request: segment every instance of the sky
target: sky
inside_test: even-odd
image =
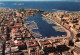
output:
[[[76,1],[74,2],[79,1],[80,1],[80,0],[0,0],[1,1]]]

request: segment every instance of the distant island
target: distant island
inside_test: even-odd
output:
[[[24,5],[24,3],[13,3],[13,5]]]

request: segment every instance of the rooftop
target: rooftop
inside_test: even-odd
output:
[[[80,42],[76,42],[75,45],[79,47],[80,47]]]

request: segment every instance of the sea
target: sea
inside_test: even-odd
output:
[[[0,7],[2,8],[6,8],[17,9],[21,8],[30,9],[41,9],[45,11],[43,12],[60,12],[65,10],[66,11],[80,11],[80,2],[72,2],[58,1],[25,1],[27,2],[19,1],[21,2],[17,1],[6,1],[4,2],[0,2]],[[36,24],[38,28],[39,29],[32,29],[32,31],[33,33],[38,32],[43,36],[39,36],[35,34],[37,38],[38,37],[44,37],[42,38],[47,37],[53,37],[51,36],[55,37],[59,36],[66,35],[66,32],[57,31],[52,27],[58,26],[54,23],[49,24],[48,22],[53,22],[51,21],[50,21],[46,22],[48,21],[43,20],[42,15],[41,14],[43,13],[39,13],[35,14],[33,17],[29,17],[29,19],[24,22],[27,23],[27,21],[32,21],[30,22],[34,21]]]
[[[80,2],[72,2],[58,1],[30,1],[24,2],[26,1],[22,2],[24,1],[17,2],[19,1],[7,1],[9,2],[5,1],[7,2],[0,2],[0,7],[12,8],[13,9],[23,8],[30,9],[28,8],[37,9],[42,9],[42,10],[51,12],[52,11],[53,12],[52,8],[53,9],[63,10],[72,11],[80,11]],[[15,3],[22,3],[22,5],[15,5]]]

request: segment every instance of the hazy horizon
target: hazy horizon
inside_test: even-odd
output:
[[[68,1],[79,2],[80,0],[0,0],[1,1]]]

